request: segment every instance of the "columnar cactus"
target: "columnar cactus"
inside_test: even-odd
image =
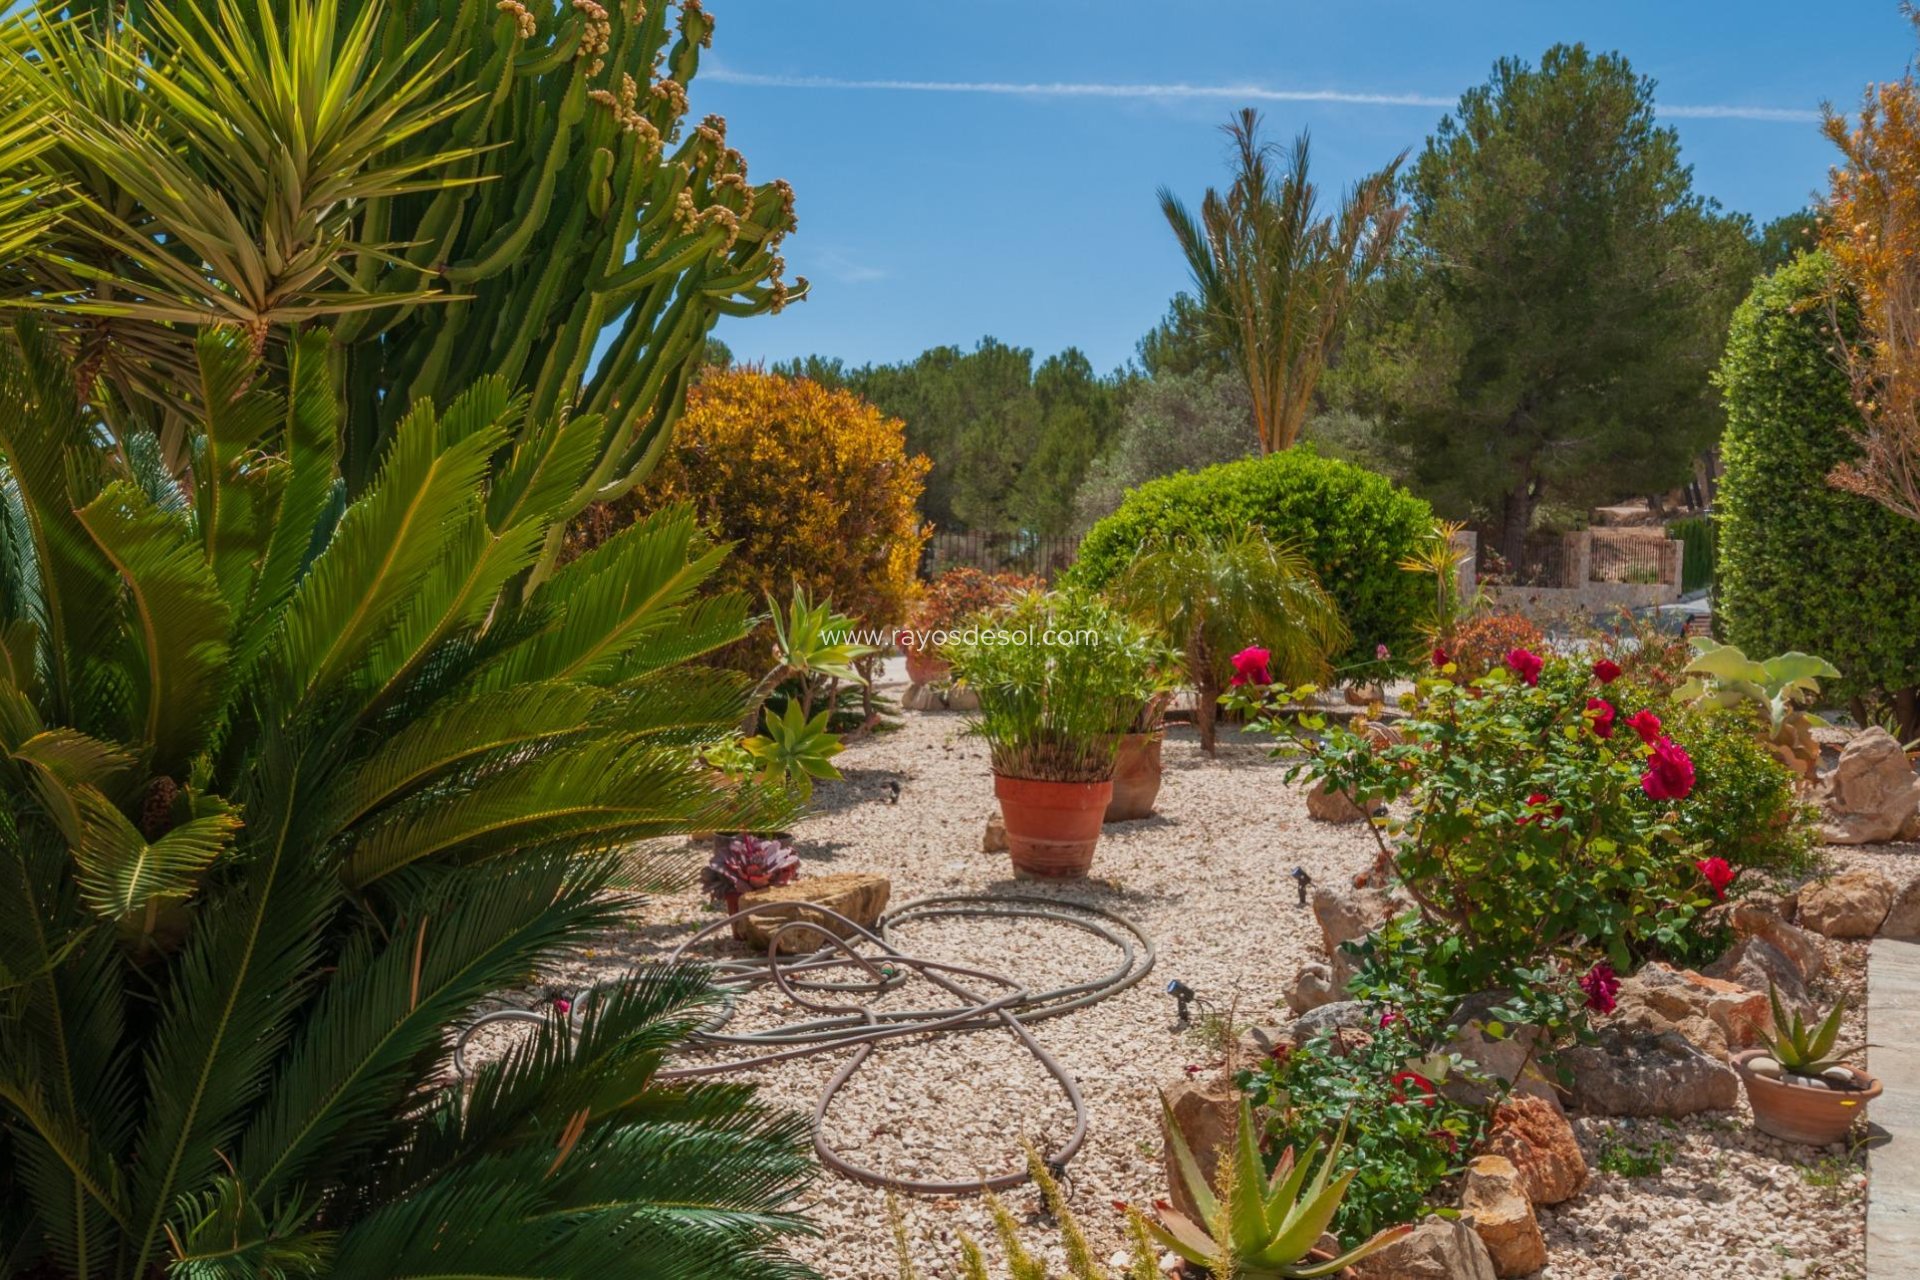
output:
[[[433,33],[409,57],[455,57],[458,77],[485,91],[466,111],[407,144],[423,152],[472,149],[461,163],[476,183],[370,202],[361,239],[394,246],[392,258],[362,255],[354,282],[360,289],[404,295],[440,287],[460,300],[418,300],[347,316],[336,331],[347,361],[349,477],[360,478],[407,404],[423,395],[444,399],[482,375],[498,374],[531,393],[535,417],[568,411],[605,415],[603,451],[588,498],[622,493],[647,472],[663,445],[717,316],[774,312],[806,291],[806,280],[784,281],[780,242],[795,226],[792,189],[783,181],[750,185],[745,158],[726,144],[726,122],[715,115],[689,128],[687,90],[715,25],[697,0],[450,0],[393,0],[387,41],[397,55],[415,32]]]

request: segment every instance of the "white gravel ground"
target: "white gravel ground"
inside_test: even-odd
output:
[[[1038,1039],[1074,1072],[1089,1108],[1090,1140],[1070,1168],[1072,1199],[1102,1256],[1120,1249],[1122,1220],[1110,1202],[1164,1196],[1154,1089],[1222,1059],[1204,1036],[1175,1029],[1165,981],[1176,977],[1245,1023],[1284,1021],[1283,983],[1318,951],[1316,927],[1285,874],[1297,865],[1329,884],[1365,868],[1373,840],[1361,827],[1317,824],[1261,747],[1224,734],[1217,760],[1204,757],[1189,731],[1174,729],[1165,747],[1166,781],[1155,818],[1106,829],[1089,882],[1041,891],[1118,910],[1144,925],[1160,948],[1155,974],[1118,998],[1034,1027]],[[1596,1177],[1582,1197],[1542,1216],[1553,1258],[1544,1276],[1591,1279],[1714,1276],[1719,1280],[1862,1275],[1864,1177],[1856,1159],[1781,1145],[1754,1133],[1744,1113],[1680,1122],[1578,1120],[1577,1128]],[[1006,855],[980,852],[981,831],[995,808],[985,751],[956,713],[906,714],[903,728],[855,741],[840,759],[847,781],[819,788],[815,812],[796,831],[804,872],[871,871],[892,877],[894,904],[934,892],[1034,893],[1034,885],[1013,881]],[[1019,1135],[1055,1145],[1067,1134],[1071,1113],[1056,1087],[1011,1037],[997,1032],[896,1044],[881,1050],[845,1090],[828,1118],[829,1133],[853,1159],[911,1176],[956,1178],[1017,1163]],[[1002,971],[1035,989],[1099,973],[1112,964],[1110,949],[1078,932],[1034,924],[981,926],[928,922],[900,932],[903,949]],[[894,1280],[898,1273],[882,1194],[824,1175],[807,1209],[823,1234],[802,1251],[831,1280]],[[563,981],[589,981],[672,947],[708,916],[695,892],[658,899]],[[955,1276],[958,1234],[990,1235],[984,1204],[972,1197],[911,1201],[904,1207],[927,1280]],[[806,1111],[842,1056],[829,1054],[760,1073],[768,1098]],[[1603,1146],[1669,1144],[1663,1177],[1598,1174]],[[1058,1257],[1058,1237],[1035,1212],[1037,1195],[1023,1187],[1008,1202],[1028,1223],[1029,1245]],[[1849,982],[1859,987],[1865,948],[1847,947]],[[888,804],[889,782],[901,784],[899,803]]]

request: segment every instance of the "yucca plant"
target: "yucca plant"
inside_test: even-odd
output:
[[[1242,1096],[1232,1154],[1222,1158],[1222,1194],[1216,1196],[1163,1097],[1163,1116],[1179,1177],[1205,1222],[1198,1223],[1172,1209],[1158,1210],[1158,1221],[1147,1222],[1148,1233],[1189,1263],[1216,1276],[1244,1280],[1329,1276],[1383,1248],[1413,1230],[1411,1223],[1385,1229],[1356,1247],[1328,1260],[1309,1256],[1332,1221],[1356,1169],[1334,1174],[1344,1140],[1344,1123],[1316,1168],[1317,1138],[1297,1160],[1291,1146],[1284,1151],[1271,1174],[1266,1171],[1257,1147],[1258,1137],[1249,1101]]]
[[[1215,751],[1218,697],[1227,684],[1229,656],[1247,645],[1260,644],[1270,649],[1270,672],[1277,682],[1300,685],[1325,676],[1329,655],[1345,647],[1348,632],[1337,605],[1321,586],[1308,560],[1292,547],[1273,543],[1259,530],[1247,529],[1215,539],[1181,537],[1148,542],[1107,590],[1119,607],[1159,630],[1168,643],[1184,651],[1186,672],[1195,689],[1196,724],[1204,750]]]
[[[739,1086],[661,1087],[654,1072],[713,997],[700,972],[645,972],[605,986],[586,1003],[576,1037],[560,1019],[452,1089],[443,1074],[449,1028],[477,1001],[584,943],[635,905],[609,886],[689,870],[634,858],[633,841],[697,828],[773,829],[791,814],[788,797],[751,784],[717,791],[699,753],[734,736],[748,697],[742,680],[684,664],[743,633],[746,601],[695,594],[725,549],[702,546],[686,511],[665,511],[542,578],[533,570],[596,458],[602,423],[590,415],[534,421],[503,381],[485,378],[443,408],[414,402],[360,496],[344,500],[326,334],[292,341],[285,396],[260,386],[246,335],[211,331],[197,340],[192,486],[179,485],[153,454],[114,450],[46,335],[24,325],[0,353],[0,878],[0,1272],[50,1280],[279,1277],[795,1277],[809,1274],[779,1248],[803,1223],[781,1208],[807,1177],[804,1121],[767,1113]]]

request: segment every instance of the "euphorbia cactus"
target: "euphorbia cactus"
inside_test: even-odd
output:
[[[1313,1259],[1310,1253],[1331,1222],[1356,1170],[1333,1175],[1344,1138],[1344,1125],[1315,1171],[1316,1140],[1298,1160],[1288,1147],[1269,1176],[1257,1149],[1256,1131],[1249,1102],[1242,1097],[1233,1155],[1222,1161],[1223,1194],[1216,1197],[1163,1097],[1164,1118],[1180,1177],[1205,1223],[1204,1227],[1172,1209],[1159,1209],[1159,1220],[1146,1224],[1152,1236],[1192,1265],[1238,1280],[1279,1280],[1283,1278],[1330,1276],[1412,1231],[1411,1223],[1389,1228],[1333,1259]]]

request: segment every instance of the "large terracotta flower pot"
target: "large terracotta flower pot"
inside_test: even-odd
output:
[[[1759,1129],[1785,1140],[1823,1146],[1843,1141],[1856,1119],[1864,1115],[1867,1104],[1883,1091],[1878,1078],[1850,1066],[1843,1068],[1859,1087],[1851,1089],[1831,1089],[1816,1085],[1789,1082],[1792,1077],[1774,1078],[1754,1073],[1749,1064],[1755,1059],[1768,1056],[1766,1049],[1753,1049],[1734,1054],[1733,1064],[1743,1083]]]
[[[906,649],[905,654],[906,668],[910,683],[923,685],[937,683],[947,679],[951,670],[951,663],[919,649]]]
[[[1105,812],[1104,821],[1111,823],[1143,819],[1151,816],[1162,781],[1161,755],[1163,732],[1157,730],[1150,733],[1129,733],[1122,737],[1115,768],[1112,799]]]
[[[1001,805],[1009,852],[1016,874],[1032,878],[1051,879],[1083,877],[1088,873],[1104,815],[1113,793],[1113,782],[1062,782],[1011,778],[995,773],[995,791]]]

